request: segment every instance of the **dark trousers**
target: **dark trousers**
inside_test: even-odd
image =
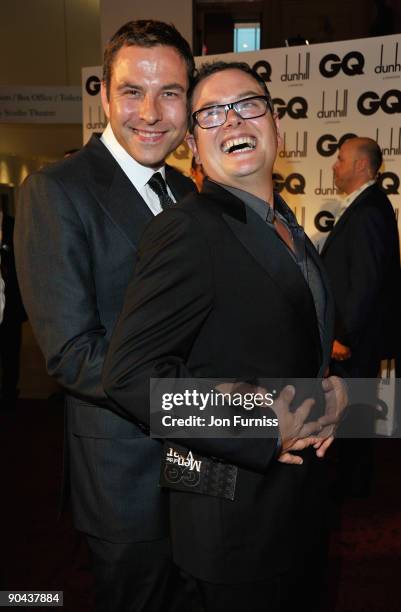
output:
[[[341,362],[332,361],[331,373],[349,379],[350,391],[350,405],[337,433],[338,470],[335,495],[341,500],[344,496],[359,497],[365,497],[370,494],[374,476],[374,444],[377,396],[377,378],[380,367],[380,355],[366,355],[363,360],[354,358]],[[352,379],[362,379],[359,383]]]
[[[292,612],[303,609],[309,612],[319,612],[322,582],[322,576],[312,575],[312,571],[308,578],[296,578],[288,574],[277,577],[264,581],[226,585],[220,584],[214,584],[199,580],[195,581],[197,586],[199,599],[203,612],[221,612],[226,610],[230,612]]]
[[[187,601],[184,585],[181,581],[179,571],[172,563],[169,539],[164,539],[147,542],[137,542],[117,543],[105,541],[91,536],[87,536],[92,559],[92,564],[95,580],[95,594],[96,612],[192,612],[191,603]]]

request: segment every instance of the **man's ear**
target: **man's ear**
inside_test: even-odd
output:
[[[101,99],[104,112],[108,120],[109,120],[109,102],[107,94],[106,85],[104,81],[102,81],[101,84]]]
[[[196,141],[194,135],[188,132],[186,136],[186,141],[195,159],[196,163],[201,164],[201,161],[199,157]]]
[[[370,165],[369,161],[367,157],[362,157],[357,160],[357,167],[359,172],[368,175],[370,174]]]

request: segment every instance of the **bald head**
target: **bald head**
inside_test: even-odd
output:
[[[366,137],[357,137],[346,140],[340,148],[337,160],[333,167],[336,186],[342,191],[349,194],[356,190],[367,182],[376,178],[378,172],[382,162],[382,154],[379,146],[373,139]]]

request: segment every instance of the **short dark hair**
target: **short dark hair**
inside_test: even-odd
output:
[[[270,93],[267,87],[266,83],[258,72],[252,68],[245,62],[240,62],[234,61],[232,62],[216,61],[202,64],[200,68],[196,70],[193,79],[191,80],[188,94],[189,106],[189,131],[193,134],[194,127],[191,110],[193,95],[195,89],[199,83],[211,75],[222,71],[234,69],[239,70],[251,76],[260,86],[269,100],[270,109],[272,110],[272,103]]]
[[[173,24],[168,24],[164,22],[153,20],[138,20],[136,21],[130,21],[125,24],[113,35],[105,49],[103,67],[103,80],[106,86],[107,97],[109,97],[111,79],[113,63],[116,55],[121,48],[125,46],[138,46],[142,47],[167,46],[174,48],[183,59],[187,65],[188,82],[192,79],[195,67],[192,52],[188,43],[177,30]]]

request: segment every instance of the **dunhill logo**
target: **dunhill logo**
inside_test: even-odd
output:
[[[106,127],[107,123],[105,119],[102,107],[99,105],[97,109],[97,117],[93,121],[92,111],[93,111],[92,107],[89,107],[89,120],[86,124],[86,129],[91,130],[96,130],[100,129],[102,132]]]
[[[332,178],[332,183],[331,187],[322,187],[322,182],[323,170],[319,170],[319,186],[313,191],[317,195],[337,195],[340,193],[335,186],[334,179],[334,174]]]
[[[326,118],[342,118],[347,116],[348,102],[348,89],[344,89],[342,99],[342,104],[340,101],[339,90],[336,90],[335,101],[335,107],[330,109],[325,109],[326,103],[326,93],[323,89],[322,95],[322,99],[321,110],[317,111],[317,116],[319,119]],[[340,108],[340,103],[342,105]]]
[[[310,52],[305,53],[305,65],[303,71],[301,64],[302,53],[298,53],[298,71],[290,73],[288,68],[289,60],[288,54],[286,54],[285,66],[285,70],[283,74],[281,74],[281,81],[285,82],[290,81],[297,81],[308,80],[310,77]]]
[[[390,128],[390,139],[389,146],[383,146],[383,144],[379,143],[379,127],[376,130],[376,141],[380,146],[382,151],[382,155],[386,157],[396,155],[401,155],[401,128],[398,128],[398,142],[396,143],[393,142],[394,128]]]
[[[347,139],[351,138],[356,137],[356,134],[351,133],[347,133],[337,140],[335,136],[330,134],[325,134],[320,137],[317,142],[316,145],[317,152],[324,157],[328,157],[334,154],[342,145]]]
[[[298,223],[303,227],[305,227],[306,213],[306,208],[305,206],[297,207],[299,206],[294,206],[293,211],[294,214]]]
[[[385,45],[381,44],[380,59],[380,64],[376,65],[374,70],[376,74],[401,72],[401,65],[398,61],[398,48],[399,44],[398,41],[395,45],[394,62],[389,64],[383,64],[383,54],[384,46]]]
[[[303,137],[302,148],[300,148],[300,140],[299,133],[297,130],[295,138],[295,149],[287,148],[287,135],[288,134],[284,133],[283,138],[283,147],[279,154],[279,158],[302,158],[307,156],[307,139],[308,133],[306,132],[303,133]]]

